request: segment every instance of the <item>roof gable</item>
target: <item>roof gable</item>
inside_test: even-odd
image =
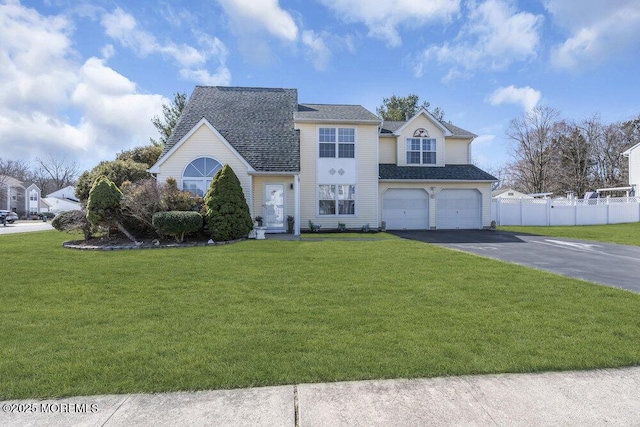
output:
[[[441,129],[444,129],[444,133],[445,137],[452,137],[467,138],[471,139],[477,137],[475,134],[459,127],[449,122],[439,121],[432,115],[425,110],[421,109],[416,115],[407,121],[383,121],[380,131],[380,136],[398,136],[406,126],[424,111],[429,119]]]
[[[425,109],[421,108],[416,114],[393,132],[397,136],[401,135],[405,128],[411,124],[416,119],[421,116],[425,117],[431,122],[439,129],[443,132],[444,136],[453,136],[452,132],[446,127],[430,113]]]

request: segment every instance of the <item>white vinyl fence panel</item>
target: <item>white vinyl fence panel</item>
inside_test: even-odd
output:
[[[640,222],[640,197],[622,197],[620,198],[603,198],[586,200],[548,199],[513,199],[505,198],[492,200],[492,220],[496,221],[497,225],[532,226],[562,226],[589,225]]]

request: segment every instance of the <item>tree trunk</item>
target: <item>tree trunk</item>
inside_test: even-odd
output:
[[[125,228],[119,221],[116,221],[115,224],[120,231],[130,240],[133,242],[136,242],[136,240],[134,236],[127,230]]]

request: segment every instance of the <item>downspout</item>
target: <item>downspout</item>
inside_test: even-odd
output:
[[[294,220],[295,218],[294,227],[294,235],[300,235],[300,174],[295,174],[294,177]]]

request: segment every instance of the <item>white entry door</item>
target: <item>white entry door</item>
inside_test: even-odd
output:
[[[266,226],[268,231],[285,231],[286,222],[285,221],[285,184],[265,184],[264,189],[264,226]]]

